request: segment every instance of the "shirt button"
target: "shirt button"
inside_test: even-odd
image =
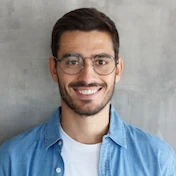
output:
[[[62,145],[62,141],[60,140],[58,143],[59,147],[60,146]]]
[[[56,172],[59,173],[61,172],[61,168],[56,168]]]

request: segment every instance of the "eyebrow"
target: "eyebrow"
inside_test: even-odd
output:
[[[85,57],[80,54],[81,53],[71,52],[67,52],[69,53],[65,53],[61,58],[68,56],[70,55],[68,54],[72,55],[81,56],[82,58],[86,58],[98,56],[109,56],[115,58],[110,54],[106,53],[102,53],[92,54],[91,56],[87,57],[88,56]]]

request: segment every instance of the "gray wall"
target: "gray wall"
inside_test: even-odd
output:
[[[142,129],[165,140],[176,150],[176,77],[176,0],[124,0],[89,0],[85,1],[81,0],[20,0],[16,1],[10,0],[0,0],[0,143],[15,135],[40,123],[48,119],[53,111],[60,103],[57,85],[52,82],[47,66],[47,58],[51,54],[50,47],[50,39],[52,27],[58,18],[68,11],[80,7],[95,7],[102,10],[114,20],[118,27],[121,39],[121,43],[120,54],[124,61],[125,66],[123,75],[119,84],[117,84],[114,97],[112,101],[121,118]]]

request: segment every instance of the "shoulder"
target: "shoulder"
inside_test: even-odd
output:
[[[47,122],[45,123],[44,123],[35,127],[20,134],[3,143],[0,147],[0,156],[2,156],[2,152],[4,154],[16,153],[25,151],[28,148],[33,145],[38,143],[39,141],[43,141],[44,139],[45,130]]]
[[[30,153],[29,151],[36,151],[36,148],[41,149],[46,149],[47,141],[49,140],[50,143],[54,142],[58,137],[59,136],[58,131],[59,127],[58,122],[58,113],[60,113],[60,109],[58,108],[53,114],[51,118],[47,121],[33,128],[18,135],[7,141],[3,144],[0,147],[0,156],[5,150],[5,153],[17,153],[18,151],[23,152],[28,151],[28,153]]]
[[[169,149],[170,151],[171,147],[166,142],[158,137],[157,137],[146,132],[138,128],[136,128],[136,127],[125,122],[124,121],[124,125],[126,130],[126,135],[127,141],[138,144],[139,143],[141,145],[145,145],[145,147],[150,146],[148,147],[152,147],[152,148],[157,150],[159,148],[165,149]]]
[[[161,169],[162,174],[167,173],[166,176],[168,173],[172,173],[176,174],[176,155],[174,151],[171,146],[161,139],[135,127],[129,124],[124,122],[125,130],[126,128],[126,133],[127,145],[134,150],[134,152],[142,154],[142,155],[146,157],[143,159],[150,161],[155,161]]]
[[[13,169],[14,175],[18,175],[19,174],[18,172],[19,170],[24,171],[23,166],[22,168],[22,163],[28,165],[26,164],[30,165],[30,161],[33,161],[34,157],[34,156],[38,158],[43,155],[39,155],[43,151],[41,147],[45,148],[41,145],[44,143],[44,135],[43,135],[45,131],[46,123],[43,124],[38,126],[32,129],[22,133],[5,142],[5,143],[0,146],[0,175],[10,175]]]

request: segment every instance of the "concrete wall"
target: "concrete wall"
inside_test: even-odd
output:
[[[125,68],[120,82],[116,87],[115,94],[112,102],[117,110],[121,118],[138,127],[154,135],[161,137],[171,145],[176,150],[176,64],[176,1],[174,0],[110,0],[89,0],[85,1],[81,0],[20,0],[16,1],[12,0],[0,0],[0,143],[15,135],[40,123],[48,119],[53,111],[60,103],[57,85],[52,82],[47,66],[47,57],[51,55],[50,44],[51,31],[54,24],[65,12],[80,7],[95,7],[101,10],[111,17],[115,22],[119,30],[121,41],[120,55],[124,60]]]

